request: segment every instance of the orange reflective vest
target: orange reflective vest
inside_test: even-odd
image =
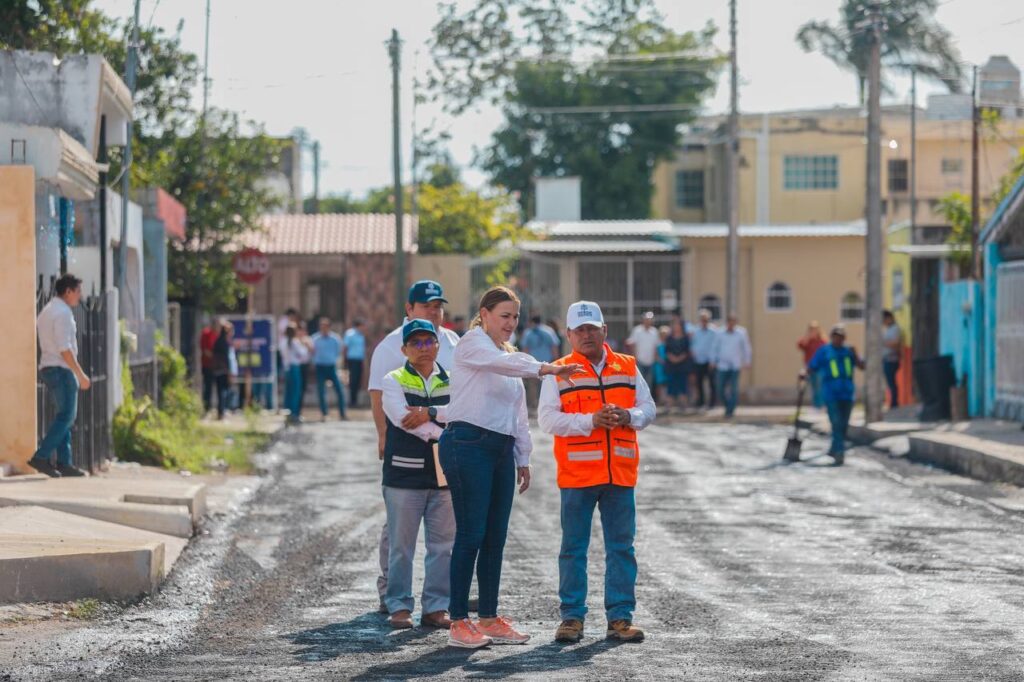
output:
[[[555,436],[554,450],[558,469],[557,483],[560,488],[578,488],[607,484],[634,487],[637,481],[639,454],[636,431],[627,426],[613,429],[596,428],[587,436]],[[573,376],[574,387],[566,379],[558,378],[557,382],[563,411],[568,413],[594,414],[606,403],[626,409],[634,408],[636,401],[636,361],[634,357],[615,353],[605,345],[606,363],[599,376],[585,357],[575,352],[556,361],[555,364],[580,363],[584,368],[583,373]]]

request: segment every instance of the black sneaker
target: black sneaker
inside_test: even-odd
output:
[[[845,457],[843,452],[839,452],[839,453],[831,452],[829,454],[834,460],[834,466],[843,466]]]
[[[61,472],[47,461],[32,459],[27,463],[39,472],[53,478],[59,478],[62,476]]]
[[[57,469],[61,477],[84,477],[89,475],[86,472],[74,466],[70,466],[58,465]]]

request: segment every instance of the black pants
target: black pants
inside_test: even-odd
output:
[[[217,398],[217,410],[218,418],[223,418],[227,404],[229,393],[229,384],[230,378],[228,374],[216,374],[215,378]]]
[[[202,399],[204,412],[208,412],[212,406],[212,396],[215,383],[215,377],[213,369],[204,367],[202,370]]]
[[[349,371],[349,405],[353,407],[357,406],[357,401],[362,381],[364,360],[353,360],[349,359],[347,363]]]
[[[697,390],[697,406],[701,407],[705,406],[705,382],[707,383],[709,391],[709,399],[706,407],[713,408],[717,401],[716,383],[715,378],[709,367],[709,363],[698,363],[694,365]]]

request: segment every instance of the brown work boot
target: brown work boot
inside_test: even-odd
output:
[[[555,636],[555,641],[567,643],[576,643],[582,640],[584,629],[584,622],[574,619],[566,619],[561,622],[556,631]]]
[[[410,629],[414,626],[411,612],[408,610],[400,610],[390,615],[389,623],[393,629]]]
[[[444,610],[434,612],[421,615],[420,625],[424,627],[432,627],[442,629],[450,629],[451,623],[448,612]]]
[[[608,622],[607,638],[624,642],[642,642],[644,639],[644,632],[640,629],[632,625],[631,621],[625,620],[616,620]]]

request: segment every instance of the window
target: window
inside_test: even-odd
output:
[[[704,172],[700,170],[682,170],[676,172],[675,185],[675,194],[676,206],[680,208],[704,208]]]
[[[722,305],[720,297],[714,294],[705,294],[700,299],[698,309],[705,309],[710,313],[712,321],[720,321],[722,318]]]
[[[848,292],[841,298],[840,319],[844,321],[861,321],[864,317],[864,304],[862,296],[855,292]]]
[[[766,307],[768,311],[776,311],[780,312],[792,310],[792,294],[789,286],[781,282],[775,282],[767,289],[766,296]]]
[[[784,156],[784,189],[789,190],[807,190],[838,189],[838,157],[834,155],[822,155],[818,156]]]
[[[909,162],[905,159],[890,159],[888,162],[888,188],[890,193],[903,193],[908,191],[909,187]]]
[[[902,309],[905,301],[904,284],[904,274],[902,268],[895,268],[892,273],[892,308],[897,311]]]
[[[941,172],[944,174],[959,174],[962,172],[963,162],[961,158],[943,158],[941,164]]]

